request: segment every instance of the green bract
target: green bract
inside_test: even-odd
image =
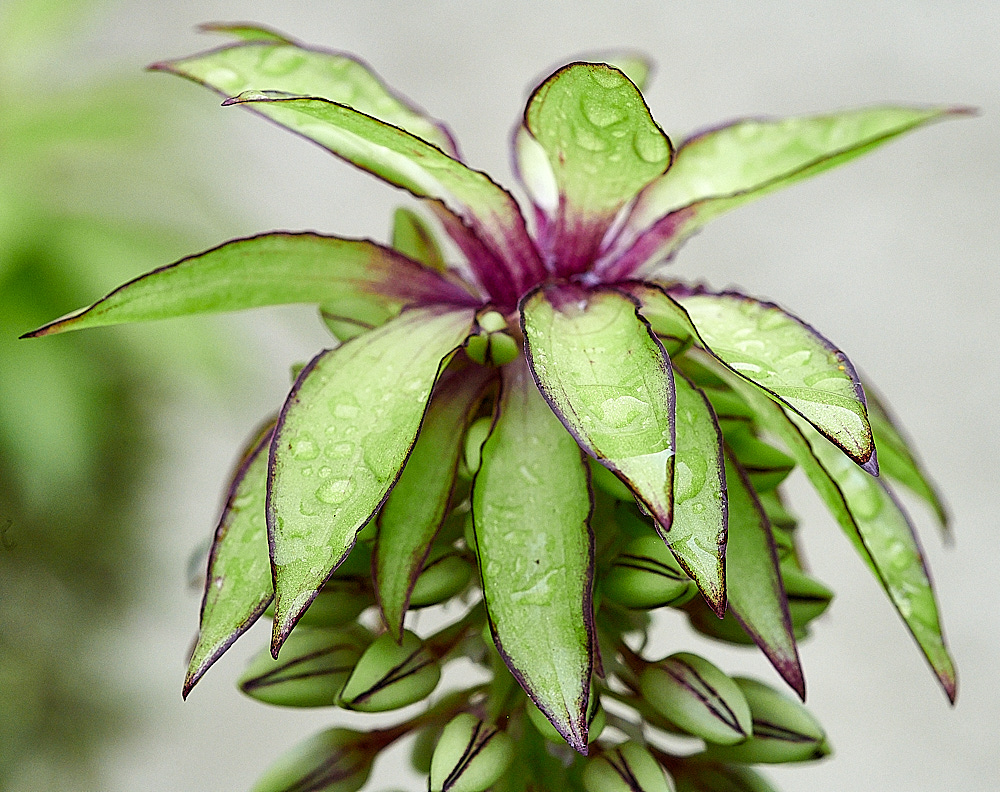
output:
[[[243,686],[265,701],[379,711],[403,707],[430,696],[447,661],[461,654],[486,669],[489,682],[444,697],[423,713],[366,740],[341,730],[327,733],[269,775],[261,789],[352,789],[362,783],[372,753],[418,729],[417,751],[435,789],[669,789],[671,773],[688,789],[765,787],[756,775],[731,763],[807,759],[827,751],[822,730],[802,709],[753,681],[734,682],[703,658],[680,652],[653,666],[622,638],[649,625],[643,609],[683,606],[696,629],[723,640],[756,643],[801,698],[806,688],[795,641],[833,596],[803,570],[781,482],[799,464],[886,590],[952,700],[956,677],[942,638],[933,593],[912,528],[878,469],[921,496],[944,520],[939,498],[883,407],[869,412],[864,389],[846,354],[810,326],[772,303],[670,279],[662,267],[689,235],[723,211],[860,155],[913,128],[964,113],[961,109],[884,107],[778,121],[742,121],[697,135],[675,147],[654,121],[638,87],[649,65],[633,56],[567,64],[535,89],[515,138],[515,165],[532,204],[529,224],[509,192],[462,160],[449,130],[394,95],[360,60],[303,46],[271,31],[243,25],[214,27],[238,38],[229,46],[154,67],[192,79],[423,200],[430,217],[402,209],[393,220],[392,245],[287,231],[237,240],[139,277],[90,307],[31,332],[32,337],[92,326],[293,302],[316,303],[337,340],[301,369],[284,406],[243,457],[212,546],[201,623],[184,693],[274,599],[273,662],[257,659]],[[433,635],[417,636],[406,612],[449,599],[459,619]],[[713,744],[707,754],[684,758],[657,747],[654,730],[685,731]],[[587,764],[564,746],[545,747],[555,733],[584,755],[607,717],[609,735]],[[599,706],[611,698],[631,710],[634,721]],[[298,622],[336,629],[292,632]]]

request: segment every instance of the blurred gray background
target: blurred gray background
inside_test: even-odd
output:
[[[817,765],[768,771],[785,792],[838,789],[987,792],[1000,786],[1000,608],[997,604],[1000,494],[996,461],[1000,438],[997,263],[1000,192],[1000,7],[988,2],[598,2],[416,2],[191,0],[110,2],[80,30],[51,79],[65,82],[67,63],[85,73],[130,69],[214,46],[222,40],[193,31],[201,21],[258,21],[305,41],[359,54],[392,86],[453,128],[469,163],[510,184],[507,141],[530,88],[553,68],[582,54],[627,47],[650,54],[659,65],[645,95],[655,118],[674,137],[743,115],[792,115],[884,102],[963,104],[979,107],[980,116],[926,128],[866,158],[716,220],[676,257],[676,273],[767,297],[805,318],[848,353],[893,405],[951,506],[956,541],[944,548],[927,513],[914,504],[960,681],[958,705],[950,708],[902,625],[808,488],[795,486],[809,562],[838,597],[802,648],[811,707],[828,730],[835,754]],[[186,653],[196,629],[199,595],[186,587],[188,555],[212,532],[229,470],[251,429],[284,399],[290,365],[313,356],[328,340],[311,310],[282,309],[216,320],[192,320],[202,344],[227,337],[239,360],[223,387],[197,381],[171,395],[156,424],[164,449],[144,491],[145,534],[156,556],[134,591],[133,613],[125,622],[101,624],[102,646],[91,659],[118,679],[140,710],[127,735],[107,747],[97,790],[244,790],[280,752],[344,714],[283,711],[245,700],[233,686],[247,656],[265,643],[260,629],[243,638],[182,704],[180,694]],[[200,236],[205,248],[226,238],[273,229],[304,229],[384,239],[393,207],[405,196],[237,108],[221,108],[214,94],[159,73],[139,80],[149,94],[168,97],[185,139],[177,142],[176,178],[197,175],[231,210]],[[754,652],[709,651],[726,671],[772,674]],[[675,620],[666,620],[656,642],[665,653],[695,645]],[[371,788],[421,788],[402,773],[398,766],[378,765]],[[119,284],[111,277],[97,293],[79,294],[81,305]]]

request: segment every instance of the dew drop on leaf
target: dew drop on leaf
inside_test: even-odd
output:
[[[334,479],[326,482],[316,490],[316,498],[322,502],[331,505],[337,505],[344,502],[350,494],[352,489],[352,483],[350,479],[345,478],[343,479]]]

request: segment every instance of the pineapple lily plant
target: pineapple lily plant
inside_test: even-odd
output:
[[[362,731],[331,727],[280,761],[260,780],[257,790],[355,790],[364,785],[376,753],[405,735],[415,735],[412,760],[434,790],[771,790],[753,764],[817,759],[829,752],[823,729],[795,698],[757,680],[729,676],[704,657],[679,650],[665,658],[646,657],[644,646],[654,608],[679,608],[697,631],[722,641],[757,645],[799,699],[806,691],[796,645],[833,595],[806,571],[780,484],[799,466],[896,608],[950,699],[957,682],[914,529],[888,482],[910,489],[946,523],[941,502],[885,409],[867,392],[847,356],[812,327],[773,303],[676,279],[666,266],[686,239],[722,212],[854,158],[917,127],[967,112],[957,108],[879,107],[784,120],[744,120],[701,132],[675,146],[654,121],[640,91],[649,68],[636,56],[568,64],[536,87],[513,137],[514,164],[526,204],[464,161],[449,130],[397,96],[354,56],[305,46],[262,27],[214,25],[236,42],[209,52],[153,66],[195,81],[422,200],[426,214],[397,210],[390,247],[372,241],[284,231],[237,239],[132,280],[92,306],[27,334],[34,337],[88,327],[288,303],[316,303],[336,342],[298,370],[286,402],[248,445],[234,475],[208,560],[199,636],[184,686],[185,696],[227,648],[265,612],[273,618],[272,645],[253,661],[239,684],[247,694],[273,704],[387,711],[430,700],[394,725]],[[481,667],[485,681],[435,696],[443,665],[462,656]],[[418,636],[410,611],[442,603],[442,628]]]

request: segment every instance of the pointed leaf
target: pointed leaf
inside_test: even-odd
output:
[[[272,422],[255,440],[244,455],[231,484],[225,508],[216,531],[210,555],[201,610],[199,636],[191,657],[183,691],[184,698],[208,669],[240,635],[256,622],[273,598],[273,593],[265,517],[265,503],[268,459],[267,451],[274,427]]]
[[[469,168],[440,149],[409,133],[349,107],[319,98],[248,91],[223,103],[245,105],[275,122],[317,143],[339,157],[419,197],[441,202],[464,222],[490,251],[502,268],[499,278],[483,283],[498,301],[513,306],[517,294],[544,277],[545,270],[530,238],[518,207],[512,196],[483,173]]]
[[[218,247],[155,270],[124,285],[89,307],[46,325],[27,336],[37,336],[97,326],[162,319],[197,313],[219,312],[290,303],[325,303],[330,309],[356,321],[385,320],[406,305],[434,303],[472,305],[477,303],[467,291],[399,254],[369,241],[340,239],[309,233],[279,232],[230,241]]]
[[[441,251],[430,226],[421,216],[410,210],[400,206],[394,213],[392,236],[392,248],[413,260],[438,271],[446,271],[446,265]]]
[[[886,407],[867,385],[866,387],[868,413],[878,450],[880,471],[890,478],[902,484],[925,501],[933,510],[946,536],[950,536],[947,511],[940,496],[927,476],[914,452],[910,450],[909,444]]]
[[[955,669],[945,646],[932,586],[910,523],[884,483],[861,472],[835,448],[797,416],[787,414],[774,402],[732,372],[717,366],[718,373],[753,409],[761,426],[782,441],[789,453],[803,469],[810,481],[858,552],[872,570],[923,652],[950,700],[954,701],[956,693]],[[699,359],[710,364],[711,358],[703,354]]]
[[[729,496],[729,537],[726,558],[729,604],[736,618],[786,682],[804,699],[805,683],[799,659],[771,526],[746,474],[732,456],[726,453],[726,478]]]
[[[587,714],[593,659],[593,617],[591,601],[595,542],[589,524],[591,500],[587,470],[576,442],[564,429],[539,394],[522,357],[502,368],[502,392],[493,428],[482,449],[482,463],[473,484],[474,527],[487,610],[498,651],[529,696],[574,749],[586,754],[588,737]]]
[[[669,548],[695,572],[691,576],[707,588],[706,598],[711,605],[726,600],[726,569],[722,559],[726,556],[728,515],[726,477],[724,469],[722,439],[712,408],[704,395],[681,374],[674,372],[676,403],[676,452],[673,483],[674,517],[668,536]]]
[[[575,63],[562,68],[544,82],[531,96],[525,114],[525,127],[546,154],[559,195],[558,205],[549,211],[551,222],[542,246],[558,274],[567,275],[583,271],[592,263],[604,236],[620,209],[630,201],[643,187],[666,171],[672,155],[671,143],[652,118],[639,90],[621,71],[605,64]]]
[[[716,216],[769,193],[854,159],[906,132],[935,121],[968,114],[967,108],[914,108],[886,106],[840,112],[835,114],[774,120],[743,120],[694,136],[682,144],[669,171],[647,187],[640,196],[602,270],[616,279],[646,272],[671,255],[692,234]]]
[[[877,475],[877,458],[866,411],[865,395],[854,367],[844,353],[804,322],[772,303],[762,302],[736,292],[710,293],[702,289],[692,292],[676,290],[669,295],[652,285],[632,286],[628,290],[642,302],[641,311],[659,331],[661,322],[669,332],[684,333],[688,324],[701,345],[733,371],[801,415],[868,471]]]
[[[404,130],[454,156],[458,154],[452,135],[441,122],[434,121],[392,92],[368,66],[353,56],[329,50],[308,47],[291,41],[272,31],[247,25],[221,25],[206,28],[236,35],[244,42],[173,61],[154,64],[151,69],[173,73],[210,88],[227,98],[252,90],[318,97],[352,107],[361,112]]]
[[[271,448],[267,504],[267,519],[276,591],[276,609],[272,647],[274,654],[326,580],[349,553],[359,530],[370,520],[394,484],[416,438],[432,387],[445,358],[464,341],[472,327],[474,312],[410,309],[380,328],[318,355],[300,374],[280,414]]]
[[[552,409],[585,450],[626,483],[655,518],[656,528],[718,613],[724,609],[724,585],[720,565],[721,551],[716,533],[674,546],[672,529],[675,439],[674,420],[675,392],[669,358],[636,309],[636,302],[619,292],[610,290],[587,292],[575,286],[564,285],[535,290],[522,301],[522,324],[533,374]]]
[[[413,588],[422,570],[434,539],[444,519],[455,481],[461,448],[460,439],[482,394],[489,372],[485,367],[471,365],[445,378],[435,390],[417,440],[397,483],[379,514],[373,571],[378,599],[386,625],[398,641],[401,637],[404,617]]]
[[[243,41],[254,41],[273,42],[287,44],[295,44],[292,40],[274,30],[264,27],[250,24],[234,23],[206,23],[198,26],[198,30],[205,32],[221,33],[228,34]]]

